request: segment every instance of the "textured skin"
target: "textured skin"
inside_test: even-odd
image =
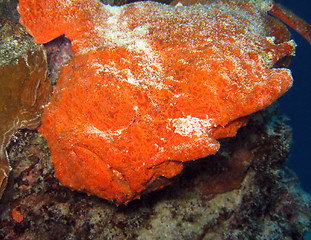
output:
[[[22,22],[38,43],[44,43],[64,34],[71,40],[75,57],[63,69],[50,104],[46,106],[40,131],[48,141],[55,169],[55,175],[63,185],[108,199],[118,204],[126,203],[144,193],[167,185],[183,168],[182,162],[195,160],[214,153],[220,148],[216,139],[235,136],[237,130],[247,122],[247,116],[269,105],[289,89],[292,83],[291,72],[287,69],[275,69],[271,67],[282,57],[294,54],[295,43],[291,41],[274,44],[272,38],[267,37],[267,31],[265,13],[259,11],[257,7],[244,1],[218,1],[205,5],[197,4],[189,6],[169,6],[152,2],[140,2],[118,7],[109,7],[92,0],[50,1],[20,0],[19,9]]]

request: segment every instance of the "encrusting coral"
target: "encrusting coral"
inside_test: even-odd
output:
[[[10,169],[6,153],[6,147],[10,141],[12,136],[17,129],[22,128],[36,129],[40,125],[41,117],[43,110],[43,105],[49,101],[52,90],[49,79],[47,77],[47,61],[43,46],[34,43],[31,37],[18,22],[8,18],[3,14],[0,8],[0,31],[1,35],[0,48],[0,82],[1,86],[0,91],[0,182],[0,199],[6,186]]]
[[[183,168],[183,162],[195,160],[217,152],[219,145],[216,139],[234,136],[239,128],[245,125],[250,114],[268,106],[289,89],[292,83],[290,70],[283,68],[274,68],[283,58],[294,54],[295,43],[288,39],[288,34],[283,25],[266,14],[269,9],[263,1],[209,1],[187,6],[180,3],[174,6],[151,2],[139,2],[117,7],[106,6],[95,0],[84,1],[80,0],[71,1],[53,0],[38,1],[32,0],[20,0],[18,9],[21,15],[21,22],[38,43],[46,43],[63,34],[71,40],[74,56],[68,65],[64,66],[51,101],[45,108],[40,131],[48,141],[55,169],[55,175],[62,184],[112,201],[118,204],[127,203],[144,193],[166,186]]]

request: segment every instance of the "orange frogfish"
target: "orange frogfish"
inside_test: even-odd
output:
[[[148,1],[119,6],[107,6],[95,0],[20,0],[19,7],[21,22],[37,43],[46,43],[64,34],[71,40],[74,56],[63,69],[50,103],[45,106],[40,132],[47,139],[55,169],[55,175],[65,186],[107,199],[119,205],[138,198],[143,194],[165,186],[183,169],[183,162],[195,160],[216,153],[219,148],[217,139],[234,136],[239,128],[247,123],[247,116],[270,105],[292,86],[292,77],[289,69],[277,67],[279,62],[294,54],[295,42],[289,39],[287,30],[279,21],[266,14],[271,8],[271,2],[261,1],[207,1],[191,4],[185,2],[168,5]]]

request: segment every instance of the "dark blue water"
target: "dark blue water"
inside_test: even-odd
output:
[[[281,111],[287,115],[291,119],[290,124],[293,129],[293,136],[294,144],[292,153],[287,165],[297,174],[301,182],[301,185],[304,190],[311,193],[311,46],[308,42],[295,32],[292,31],[292,37],[298,45],[296,52],[296,56],[292,58],[292,61],[289,67],[291,69],[294,80],[294,85],[279,101],[281,107]],[[275,0],[293,11],[311,24],[311,0]]]

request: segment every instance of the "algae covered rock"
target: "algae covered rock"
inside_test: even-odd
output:
[[[6,155],[6,147],[13,133],[20,128],[28,128],[33,129],[37,128],[40,123],[40,118],[43,110],[43,106],[47,103],[50,97],[51,91],[50,81],[47,77],[47,66],[46,55],[42,46],[34,43],[31,36],[27,34],[23,27],[17,22],[6,15],[6,9],[1,2],[0,29],[0,82],[1,86],[0,91],[0,134],[1,138],[0,155],[0,180],[1,184],[0,193],[0,198],[5,188],[10,168]]]

